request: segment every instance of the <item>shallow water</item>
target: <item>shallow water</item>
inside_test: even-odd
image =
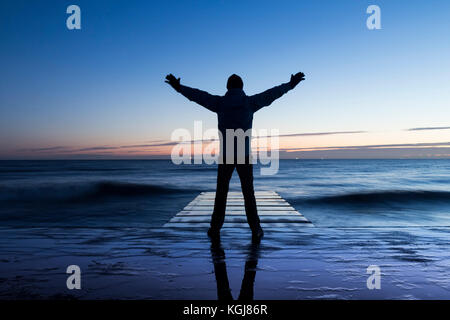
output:
[[[253,272],[254,281],[247,282],[247,289],[251,287],[252,299],[450,299],[450,228],[404,227],[400,228],[308,228],[301,230],[269,229],[256,252],[251,245],[250,234],[244,230],[223,229],[221,245],[222,253],[217,253],[203,230],[176,230],[157,228],[54,228],[0,228],[0,299],[218,299],[218,293],[225,286],[230,288],[233,298],[238,299],[245,276]],[[66,267],[73,264],[81,267],[81,290],[67,290],[66,285]],[[376,264],[381,270],[381,289],[369,290],[366,284],[368,278],[367,267]],[[228,287],[221,280],[225,274],[228,279]]]

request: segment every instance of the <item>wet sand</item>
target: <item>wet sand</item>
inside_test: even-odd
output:
[[[245,273],[244,291],[255,299],[450,299],[450,227],[331,228],[268,229],[258,249],[251,245],[249,230],[226,229],[222,231],[221,247],[213,246],[205,234],[206,229],[191,230],[159,228],[0,228],[0,299],[218,299],[217,275],[219,280],[219,293],[226,291],[226,277],[233,298],[238,299]],[[66,267],[73,264],[79,265],[81,269],[81,290],[67,290],[66,285]],[[369,290],[365,284],[369,275],[365,272],[369,265],[378,265],[381,269],[381,290]]]

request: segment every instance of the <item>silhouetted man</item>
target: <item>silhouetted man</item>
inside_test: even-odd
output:
[[[263,234],[258,215],[253,185],[253,167],[250,160],[250,138],[245,139],[245,150],[244,161],[238,161],[240,155],[235,151],[239,149],[235,143],[233,157],[226,156],[226,129],[236,130],[241,128],[244,132],[252,128],[253,114],[263,107],[268,106],[274,101],[290,90],[296,87],[305,77],[301,72],[291,76],[290,81],[253,96],[247,96],[243,90],[243,81],[238,75],[234,74],[229,77],[227,84],[228,90],[224,96],[212,95],[207,92],[185,86],[180,84],[180,79],[170,74],[166,76],[166,81],[177,91],[190,100],[218,114],[218,127],[221,134],[221,150],[218,170],[216,194],[213,214],[211,220],[211,226],[207,233],[211,237],[219,237],[220,230],[224,222],[227,197],[230,180],[235,167],[240,178],[246,213],[248,223],[252,231],[253,240],[258,241],[262,238]]]

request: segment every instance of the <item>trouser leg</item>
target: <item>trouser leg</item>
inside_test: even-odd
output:
[[[224,222],[227,197],[229,187],[229,183],[233,173],[234,169],[234,165],[220,164],[219,163],[218,168],[217,183],[214,210],[211,219],[211,229],[216,230],[220,230]]]
[[[257,213],[257,208],[256,201],[254,193],[253,180],[253,164],[241,164],[237,166],[237,171],[239,175],[243,194],[245,203],[245,207],[248,224],[253,232],[257,231],[260,227],[260,220]]]

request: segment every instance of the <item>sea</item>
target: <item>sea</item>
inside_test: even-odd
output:
[[[217,165],[175,165],[169,160],[59,160],[55,161],[0,161],[0,223],[4,226],[21,226],[25,227],[42,226],[158,227],[164,224],[202,191],[215,191]],[[277,192],[317,226],[336,227],[423,226],[450,226],[450,160],[280,160],[278,173],[274,175],[261,175],[259,165],[254,166],[254,180],[255,190],[268,190]],[[235,171],[230,184],[230,190],[240,190],[239,179]]]

